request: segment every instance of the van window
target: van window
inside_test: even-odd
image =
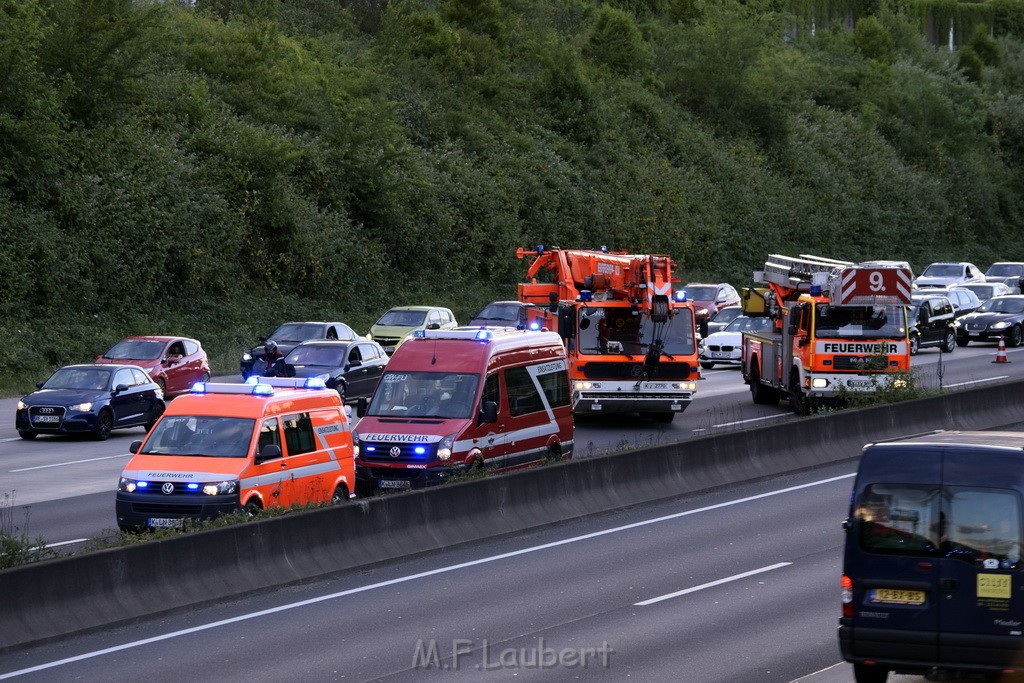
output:
[[[317,448],[312,427],[312,422],[308,413],[302,413],[282,417],[282,421],[288,454],[292,456],[313,451]]]
[[[974,564],[979,561],[998,560],[1002,569],[1016,568],[1021,565],[1021,552],[1022,536],[1019,497],[1016,491],[986,488],[947,487],[948,513],[943,550],[945,556],[965,561]]]
[[[192,455],[218,457],[246,457],[255,423],[254,419],[210,416],[165,416],[157,424],[146,443],[144,454],[174,455],[187,456]]]
[[[274,445],[281,449],[280,435],[280,431],[278,427],[278,422],[276,418],[265,419],[261,426],[257,449],[257,453],[262,453],[265,446],[270,445]]]
[[[925,485],[875,484],[866,488],[854,515],[859,522],[861,547],[872,553],[942,556],[974,564],[979,561],[996,560],[1002,569],[1024,567],[1022,560],[1022,521],[1020,497],[1016,490]]]
[[[536,386],[526,367],[506,368],[505,375],[510,415],[513,417],[545,409]]]
[[[537,376],[550,408],[554,408],[564,406],[570,404],[569,389],[569,384],[567,371],[563,370],[539,375]]]
[[[500,400],[499,377],[497,373],[488,375],[486,379],[482,401],[490,401],[500,405]]]

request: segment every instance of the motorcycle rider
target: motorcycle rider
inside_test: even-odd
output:
[[[273,339],[267,339],[264,345],[264,353],[256,357],[253,366],[252,374],[257,376],[276,377],[281,377],[286,376],[286,370],[284,361],[285,355],[278,349],[278,345]]]

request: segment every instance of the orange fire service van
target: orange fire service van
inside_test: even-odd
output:
[[[116,499],[117,526],[125,530],[181,526],[183,519],[208,519],[241,509],[259,509],[324,502],[340,502],[354,495],[354,458],[349,420],[337,391],[330,390],[317,378],[253,378],[242,384],[196,383],[190,393],[174,399],[143,441],[132,442],[130,449],[134,455],[121,474]]]
[[[556,457],[572,457],[574,428],[565,350],[558,334],[548,331],[461,327],[453,330],[419,330],[393,354],[370,403],[360,402],[357,409],[361,418],[353,435],[356,451],[356,474],[359,494],[371,494],[380,489],[406,489],[441,483],[453,473],[483,464],[503,469],[522,467]]]

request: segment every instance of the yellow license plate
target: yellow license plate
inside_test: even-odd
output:
[[[1011,575],[989,574],[979,574],[977,577],[977,594],[979,598],[990,598],[1009,599],[1011,596]]]
[[[926,595],[924,591],[879,588],[881,589],[874,589],[869,592],[869,602],[876,603],[893,604],[916,605],[924,604]]]

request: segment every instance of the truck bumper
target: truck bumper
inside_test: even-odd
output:
[[[603,391],[574,391],[573,400],[573,412],[578,415],[587,415],[613,413],[681,413],[689,406],[693,398],[694,391],[667,392]]]
[[[834,399],[840,397],[844,393],[872,393],[880,389],[888,388],[894,380],[893,375],[888,373],[864,374],[831,374],[815,373],[810,376],[810,385],[807,396],[813,399]]]

